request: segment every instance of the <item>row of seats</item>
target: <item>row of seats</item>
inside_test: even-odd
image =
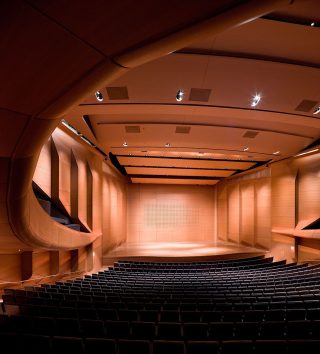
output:
[[[246,340],[240,341],[225,341],[221,342],[213,341],[190,341],[186,342],[180,341],[156,340],[155,341],[137,340],[117,340],[98,338],[88,338],[84,339],[69,337],[56,336],[52,337],[37,335],[24,335],[18,336],[12,333],[0,333],[0,340],[4,349],[13,354],[22,354],[26,353],[41,354],[68,354],[72,353],[83,354],[95,354],[99,353],[116,354],[195,354],[233,354],[237,352],[244,354],[269,354],[273,352],[279,354],[300,354],[304,352],[310,354],[318,354],[319,350],[320,340],[309,340],[305,341],[295,340],[278,340],[274,341],[260,340],[255,342]]]
[[[139,320],[146,321],[195,322],[232,321],[234,322],[253,321],[262,322],[272,320],[303,320],[301,319],[315,320],[320,318],[320,308],[307,308],[281,309],[253,310],[249,309],[237,310],[227,310],[223,311],[215,309],[201,311],[193,310],[144,310],[126,309],[122,308],[116,309],[111,307],[107,308],[65,307],[45,306],[23,305],[19,307],[21,315],[35,316],[77,318],[123,320],[135,321]]]
[[[208,323],[192,322],[188,323],[168,322],[121,321],[66,318],[36,317],[13,315],[6,317],[0,317],[0,332],[28,333],[48,335],[51,336],[56,335],[80,337],[90,337],[125,338],[146,339],[175,339],[194,340],[196,339],[207,340],[255,339],[318,339],[320,335],[320,320],[275,321],[255,322],[212,322]]]
[[[268,258],[258,259],[243,261],[233,262],[219,264],[218,262],[196,263],[180,264],[178,263],[174,264],[170,263],[164,264],[142,264],[130,262],[126,263],[116,262],[113,267],[110,267],[110,270],[120,271],[135,272],[168,272],[172,273],[175,272],[191,272],[196,271],[200,272],[207,271],[218,271],[223,268],[227,268],[230,270],[242,270],[247,269],[258,268],[272,262],[272,257]],[[283,261],[275,263],[279,265],[283,264]]]
[[[64,282],[58,282],[20,290],[6,289],[3,299],[6,307],[10,304],[16,306],[21,314],[14,316],[4,316],[0,331],[4,335],[9,331],[12,336],[41,335],[46,338],[53,352],[58,353],[55,344],[57,336],[61,338],[69,337],[69,343],[73,341],[81,346],[80,352],[87,352],[86,341],[91,337],[99,337],[102,342],[113,343],[115,354],[125,354],[124,343],[130,342],[128,353],[151,354],[158,353],[158,346],[165,348],[167,353],[192,354],[190,343],[194,341],[200,342],[196,353],[228,353],[229,347],[234,349],[229,352],[260,353],[272,343],[274,353],[295,353],[296,347],[292,346],[291,342],[298,339],[307,346],[314,347],[320,335],[320,267],[279,262],[272,263],[269,259],[258,258],[253,259],[200,264],[151,264],[136,262],[118,262],[112,269]],[[258,343],[268,341],[264,347]]]
[[[199,296],[205,298],[219,298],[234,297],[237,301],[247,297],[249,302],[256,301],[256,298],[263,296],[270,301],[275,297],[281,297],[284,299],[296,296],[298,301],[300,296],[306,296],[315,295],[320,296],[319,285],[314,284],[310,285],[306,285],[299,283],[284,287],[268,286],[252,288],[252,282],[250,287],[229,287],[221,288],[218,283],[212,284],[195,284],[192,286],[181,283],[179,287],[149,287],[143,284],[137,284],[133,286],[129,284],[115,287],[105,286],[98,288],[94,286],[87,286],[87,284],[80,286],[75,286],[64,288],[36,288],[32,291],[27,291],[27,294],[9,294],[6,288],[5,296],[15,296],[21,298],[28,297],[52,298],[74,300],[78,299],[82,296],[125,297],[143,297],[153,299],[158,297],[159,299],[178,298],[180,294],[181,298],[190,297],[195,299]]]

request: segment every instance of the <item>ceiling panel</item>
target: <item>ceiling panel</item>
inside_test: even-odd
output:
[[[288,60],[317,65],[320,61],[320,57],[319,28],[307,26],[299,26],[289,23],[278,21],[272,21],[261,18],[224,32],[216,36],[214,40],[210,40],[196,42],[188,46],[188,50],[194,49],[192,51],[205,52],[236,53],[245,56],[256,56],[268,59]],[[301,2],[306,4],[306,1]]]
[[[255,162],[231,161],[215,160],[193,159],[181,159],[157,158],[126,156],[117,156],[119,163],[124,166],[140,166],[167,167],[190,168],[219,169],[242,170],[248,169],[255,165]]]
[[[301,135],[306,135],[313,137],[320,132],[320,119],[316,119],[314,115],[306,116],[296,111],[291,114],[284,114],[259,110],[254,110],[245,108],[241,109],[235,109],[232,107],[226,107],[206,106],[202,105],[196,106],[192,105],[162,104],[153,103],[155,104],[108,104],[104,105],[94,104],[85,104],[74,108],[71,112],[66,115],[66,120],[76,124],[77,118],[76,117],[85,114],[90,114],[90,118],[97,129],[102,125],[107,124],[123,123],[136,125],[146,123],[169,123],[178,125],[185,124],[196,124],[219,125],[252,129],[268,130]],[[294,102],[294,108],[302,101]]]
[[[103,148],[112,152],[114,148],[119,148],[126,141],[127,146],[135,148],[139,147],[143,150],[154,149],[161,147],[165,147],[168,142],[171,149],[183,148],[190,149],[205,149],[218,150],[225,150],[233,153],[243,151],[248,147],[250,152],[264,154],[269,154],[271,158],[274,151],[280,151],[284,154],[291,154],[311,143],[312,139],[308,137],[299,136],[269,131],[260,131],[258,135],[253,139],[248,139],[242,136],[248,131],[244,129],[232,127],[214,126],[193,125],[189,134],[175,134],[176,124],[146,124],[140,125],[140,133],[135,134],[131,134],[126,133],[125,125],[121,124],[106,124],[99,127],[97,134],[98,140],[103,142]]]
[[[101,87],[105,100],[97,103],[93,92],[77,107],[68,113],[67,118],[71,120],[84,114],[89,115],[100,148],[110,153],[110,159],[122,172],[125,166],[128,174],[136,177],[140,175],[157,177],[159,183],[164,183],[162,176],[175,176],[174,180],[184,177],[209,179],[215,176],[220,179],[227,178],[235,172],[243,171],[292,156],[316,142],[320,135],[320,115],[314,114],[320,103],[318,84],[320,80],[319,62],[320,56],[319,28],[317,18],[312,18],[316,25],[311,27],[309,22],[302,25],[292,19],[272,18],[273,14],[268,17],[261,18],[230,29],[208,39],[203,38],[199,41],[168,55],[130,70],[110,83],[109,87],[127,87],[128,95],[122,100],[117,96],[113,101],[107,96],[108,87]],[[297,14],[302,15],[316,13],[318,0],[296,0],[293,5],[288,6],[288,15]],[[251,106],[252,98],[259,93],[262,98],[257,106]],[[297,111],[296,107],[302,102],[311,103],[307,109]],[[179,89],[184,91],[184,99],[178,102],[175,97]]]
[[[114,86],[128,86],[130,100],[126,103],[167,104],[174,104],[181,108],[184,104],[211,105],[224,107],[245,108],[254,113],[250,105],[252,96],[257,93],[261,93],[262,97],[260,104],[256,109],[269,111],[288,113],[296,113],[295,108],[302,99],[319,100],[317,92],[320,75],[319,68],[301,65],[295,65],[269,60],[258,60],[254,58],[241,58],[225,55],[213,55],[181,54],[175,53],[131,70],[113,82]],[[197,102],[188,100],[191,88],[212,89],[208,102]],[[186,98],[181,102],[177,103],[176,96],[178,89],[184,90]],[[88,102],[97,103],[93,95]],[[317,41],[316,52],[320,52],[319,41]],[[314,29],[320,33],[320,28]],[[105,103],[111,102],[106,98]],[[105,88],[100,88],[106,92]]]
[[[129,175],[159,175],[186,176],[209,177],[227,177],[231,175],[237,171],[221,170],[215,170],[193,169],[189,169],[169,168],[137,167],[126,167],[125,169]]]
[[[129,0],[107,1],[55,1],[31,0],[33,6],[39,8],[44,17],[48,17],[71,33],[102,52],[108,57],[115,55],[134,47],[139,47],[151,41],[168,35],[191,24],[214,16],[232,8],[244,0],[232,0],[216,1],[208,0],[186,1],[182,5],[180,1],[159,1],[141,0],[137,2]]]
[[[185,149],[181,148],[172,150],[167,148],[161,148],[157,150],[149,149],[146,153],[146,150],[138,150],[133,148],[127,147],[119,147],[112,150],[114,155],[130,156],[153,157],[171,157],[189,159],[200,158],[204,159],[219,160],[241,160],[259,162],[257,161],[264,162],[270,160],[270,155],[253,153],[243,151],[232,154],[230,151],[216,151],[212,152],[208,150],[204,149]]]
[[[219,181],[215,180],[210,180],[190,179],[180,179],[160,178],[131,178],[132,183],[136,183],[157,184],[182,184],[203,185],[214,185]]]

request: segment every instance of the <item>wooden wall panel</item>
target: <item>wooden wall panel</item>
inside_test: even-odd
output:
[[[127,242],[179,242],[202,241],[214,241],[214,194],[212,186],[158,185],[151,185],[133,184],[128,186],[128,195]]]
[[[32,258],[33,266],[33,276],[48,276],[51,274],[50,265],[50,252],[48,251],[36,251],[38,252],[33,252]]]
[[[21,255],[19,254],[1,254],[0,257],[0,281],[20,281],[21,279]]]
[[[58,274],[59,272],[59,251],[50,251],[50,274],[53,275]]]
[[[217,186],[217,207],[216,205],[217,211],[217,238],[218,240],[227,241],[228,235],[228,205],[227,192],[227,188],[225,184],[222,184]]]
[[[21,259],[21,278],[22,280],[26,280],[30,278],[32,276],[33,272],[33,252],[31,251],[25,251],[20,254]]]
[[[71,217],[76,218],[78,218],[79,212],[79,189],[80,191],[79,187],[79,170],[77,161],[74,155],[73,151],[71,151],[71,172],[70,170],[71,176]]]
[[[75,152],[74,152],[77,163],[78,169],[78,186],[77,184],[78,192],[78,213],[77,218],[85,225],[87,225],[87,193],[86,172],[86,163],[85,156],[82,155],[81,152],[77,151]]]
[[[104,241],[100,238],[98,238],[91,244],[92,246],[92,264],[89,264],[89,261],[88,264],[87,269],[92,271],[95,272],[99,271],[101,269],[102,265],[103,256],[102,251],[102,241]],[[88,267],[90,266],[91,268]]]
[[[215,188],[217,195],[217,201],[216,205],[217,211],[217,236],[219,240],[227,240],[252,246],[268,248],[271,242],[271,216],[270,212],[271,204],[271,185],[270,170],[263,170],[261,171],[224,181],[218,184]],[[228,235],[228,238],[224,235]]]
[[[102,214],[101,218],[102,224],[102,254],[106,254],[109,250],[126,241],[127,235],[126,225],[127,219],[127,205],[126,201],[127,195],[127,186],[125,180],[119,177],[118,173],[108,165],[104,164],[103,167],[103,172],[101,176],[102,192]]]
[[[83,247],[78,249],[78,270],[81,271],[87,271],[87,252],[86,247]]]
[[[91,198],[92,202],[92,218],[91,229],[100,234],[102,233],[102,220],[103,216],[102,209],[102,185],[103,175],[101,163],[97,160],[93,160],[91,164],[92,182],[92,194]]]
[[[311,156],[307,156],[303,159],[300,159],[295,162],[295,164],[299,170],[298,187],[298,222],[310,219],[315,219],[320,217],[320,158],[320,154],[316,154]]]
[[[228,240],[234,242],[238,243],[240,239],[240,204],[241,200],[240,197],[239,184],[232,184],[227,187],[228,205],[228,215],[227,220]]]
[[[255,240],[255,211],[254,207],[255,203],[254,182],[250,181],[249,182],[241,183],[240,186],[240,203],[241,207],[240,212],[240,242],[250,246],[254,246]]]
[[[319,263],[320,261],[320,253],[319,249],[315,249],[310,247],[300,246],[299,244],[298,249],[298,257],[299,262],[315,262]]]
[[[293,159],[276,164],[272,168],[272,228],[277,231],[282,230],[299,236],[303,233],[304,237],[319,238],[319,230],[310,230],[310,233],[300,230],[300,225],[305,226],[320,217],[320,154],[314,154]],[[305,261],[320,258],[320,250],[312,247],[298,246],[297,251],[297,256],[299,261]],[[279,235],[274,232],[274,236]]]
[[[58,130],[53,136],[54,143],[57,149],[59,160],[59,199],[68,213],[71,213],[71,151],[69,147],[70,145],[69,143],[70,137],[65,134],[61,134]],[[55,137],[58,136],[59,138]]]
[[[102,162],[100,158],[80,143],[60,129],[56,129],[52,135],[58,161],[53,163],[53,165],[58,163],[58,167],[54,167],[59,171],[53,173],[58,173],[58,183],[56,188],[55,186],[56,182],[53,182],[53,189],[58,188],[58,191],[54,192],[59,196],[57,198],[68,212],[91,230],[93,230],[92,225],[94,217],[96,222],[96,227],[101,230],[101,223],[96,220],[101,220],[101,198],[98,197],[101,193],[101,185],[96,186],[93,179],[93,174],[98,175],[102,175]],[[95,198],[93,198],[93,190],[95,190]],[[95,208],[95,215],[91,212]],[[57,178],[54,174],[51,178]],[[90,165],[87,164],[90,160]],[[97,183],[100,183],[99,178]]]
[[[46,167],[48,171],[47,176],[54,180],[50,189],[55,190],[54,194],[67,211],[71,210],[71,215],[75,221],[80,221],[83,225],[97,234],[102,235],[102,240],[95,241],[92,247],[78,249],[78,268],[84,270],[98,269],[101,265],[102,255],[112,248],[120,244],[126,240],[126,210],[127,206],[126,197],[127,179],[120,175],[120,173],[103,161],[101,156],[96,154],[81,141],[62,129],[56,129],[52,136],[53,143],[42,150],[35,176],[41,188],[46,188],[46,180],[38,177]],[[59,258],[59,265],[55,267],[55,272],[63,272],[70,267],[62,260],[67,257],[62,253]],[[49,151],[54,158],[53,162],[48,161]],[[48,266],[50,270],[50,260]]]
[[[284,260],[285,259],[288,263],[295,262],[295,242],[294,238],[285,236],[283,235],[276,235],[275,233],[272,237],[272,242],[270,250],[270,255],[273,257],[274,261]]]
[[[0,280],[3,276],[3,278],[9,280],[8,276],[13,274],[13,269],[17,269],[18,273],[14,275],[14,279],[21,279],[20,266],[16,267],[14,263],[12,269],[7,269],[7,266],[1,267],[2,264],[6,265],[7,254],[17,254],[25,245],[16,238],[9,223],[8,218],[8,207],[6,199],[7,197],[7,190],[8,174],[10,163],[10,159],[5,157],[0,157]],[[13,262],[16,259],[12,256]]]
[[[78,249],[73,249],[75,250],[70,250],[70,264],[71,272],[75,272],[78,271],[79,264],[78,261]]]
[[[71,270],[71,264],[70,251],[59,251],[59,273],[69,273]]]
[[[282,164],[278,164],[272,165],[271,169],[272,177],[271,188],[272,192],[271,197],[271,207],[272,227],[295,228],[295,186],[296,170],[290,167],[286,162]]]
[[[34,175],[33,179],[38,186],[41,186],[41,189],[49,196],[51,196],[51,140],[49,139],[46,144],[45,144],[41,150]]]
[[[255,180],[255,246],[264,248],[269,249],[271,245],[271,178],[263,178]]]

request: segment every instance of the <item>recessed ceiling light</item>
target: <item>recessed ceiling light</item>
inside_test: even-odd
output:
[[[123,145],[124,147],[128,147],[128,143],[126,142],[124,142]]]
[[[313,113],[315,115],[320,113],[320,106],[318,107],[317,107]]]
[[[280,151],[277,151],[273,152],[273,155],[279,155],[280,153]]]
[[[315,22],[311,22],[310,25],[310,26],[314,27],[312,26],[315,26]]]
[[[252,99],[251,104],[252,107],[256,107],[259,103],[261,99],[261,94],[255,94]]]
[[[302,156],[308,154],[319,151],[319,149],[318,148],[308,151],[300,153],[294,156],[297,157]]]
[[[249,147],[246,147],[242,150],[245,151],[249,151]]]
[[[171,146],[170,143],[166,143],[165,146],[166,148],[167,146],[167,148]]]
[[[104,98],[103,97],[102,93],[100,91],[96,91],[95,94],[95,98],[96,96],[97,101],[102,102]]]
[[[176,99],[179,103],[180,102],[183,100],[184,96],[184,91],[180,89],[179,89],[176,94]]]

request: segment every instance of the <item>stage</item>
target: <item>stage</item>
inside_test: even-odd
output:
[[[170,262],[206,261],[222,259],[238,258],[255,257],[253,256],[267,255],[268,251],[262,249],[238,245],[233,243],[219,242],[212,243],[204,242],[149,242],[144,243],[125,243],[107,253],[103,258],[103,264],[106,266],[111,265],[119,259],[124,260],[159,261]]]

